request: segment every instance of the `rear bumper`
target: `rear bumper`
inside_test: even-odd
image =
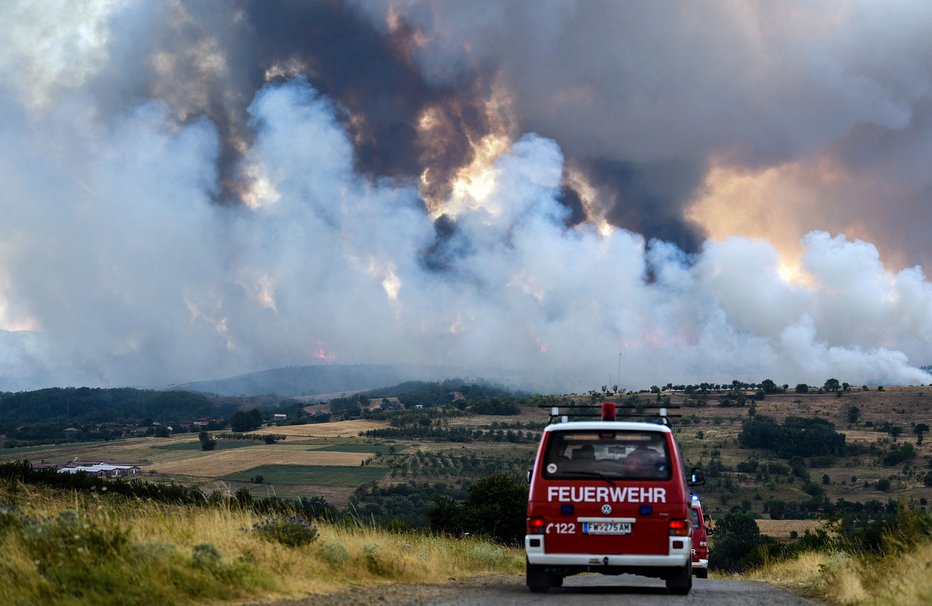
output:
[[[694,569],[708,569],[708,559],[700,559],[693,561],[692,565]]]
[[[553,566],[557,567],[610,568],[673,568],[686,566],[691,558],[691,539],[684,537],[670,537],[668,555],[615,554],[545,553],[543,535],[527,535],[525,539],[525,545],[528,562],[533,565]],[[674,541],[679,542],[683,546],[674,548]]]

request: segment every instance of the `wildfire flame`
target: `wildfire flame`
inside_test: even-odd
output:
[[[314,357],[326,362],[331,362],[335,360],[336,356],[326,350],[324,346],[318,345],[316,350],[313,353]]]
[[[420,177],[421,191],[432,217],[436,218],[444,214],[453,217],[466,212],[482,208],[494,214],[499,212],[494,203],[494,193],[498,185],[498,170],[495,163],[510,147],[514,141],[515,123],[511,108],[511,100],[504,86],[494,86],[483,107],[487,130],[481,134],[465,132],[470,151],[471,161],[452,172],[449,183],[438,182],[445,176],[431,164],[433,160],[446,158],[445,149],[451,137],[467,121],[458,119],[467,110],[453,102],[442,107],[438,106],[427,107],[421,114],[417,124],[419,141],[425,150],[422,159],[425,165]]]

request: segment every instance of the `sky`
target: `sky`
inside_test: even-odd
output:
[[[414,0],[252,1],[11,0],[0,4],[0,19],[7,31],[0,66],[0,391],[60,386],[163,386],[286,366],[366,363],[440,365],[546,392],[738,380],[820,385],[830,377],[859,386],[932,384],[923,366],[932,365],[932,252],[926,232],[932,224],[932,4],[924,1],[856,2],[474,0],[467,3]]]

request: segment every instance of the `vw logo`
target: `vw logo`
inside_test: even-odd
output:
[[[602,514],[607,515],[612,513],[612,509],[611,505],[607,504],[604,504],[601,508],[601,512]]]

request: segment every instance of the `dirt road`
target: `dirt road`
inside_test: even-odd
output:
[[[503,606],[539,606],[543,604],[558,606],[599,606],[621,603],[633,606],[663,605],[670,606],[678,604],[728,606],[814,606],[816,603],[763,583],[718,580],[714,579],[694,579],[693,589],[688,596],[674,596],[667,592],[662,581],[630,575],[616,576],[586,575],[566,578],[563,588],[551,590],[548,594],[533,594],[528,591],[523,576],[493,576],[454,582],[443,585],[397,585],[362,587],[332,595],[277,602],[274,606]]]

